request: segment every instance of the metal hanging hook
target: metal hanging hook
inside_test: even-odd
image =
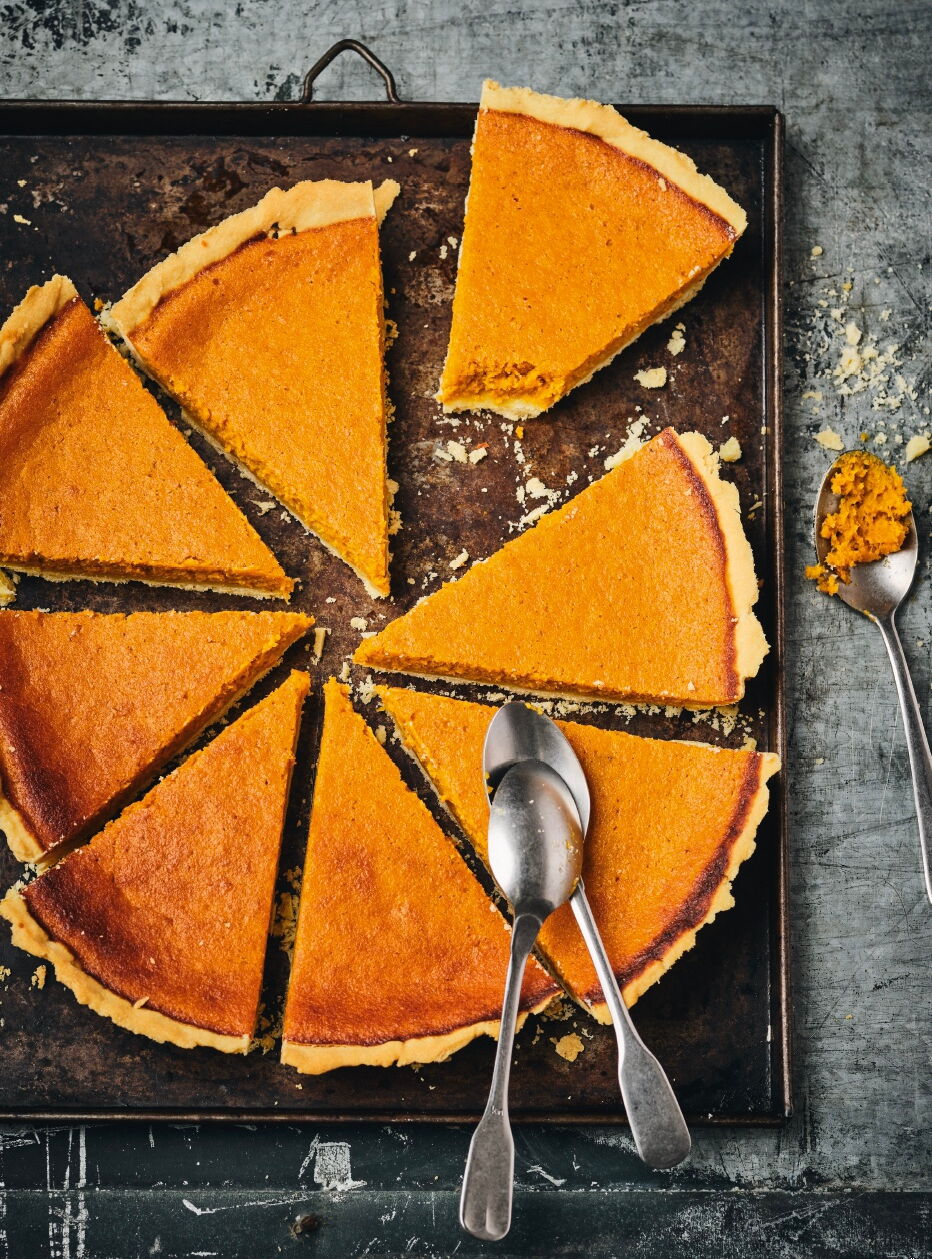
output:
[[[387,102],[398,104],[402,103],[398,95],[393,74],[381,60],[365,45],[354,39],[343,39],[330,47],[309,70],[305,76],[301,101],[305,104],[312,103],[314,83],[322,71],[341,53],[348,50],[355,52],[373,68],[381,77],[385,86]]]

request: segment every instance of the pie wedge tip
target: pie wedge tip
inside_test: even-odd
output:
[[[365,666],[419,676],[490,683],[521,692],[704,708],[733,704],[743,697],[746,679],[756,675],[768,648],[762,628],[752,609],[759,595],[752,553],[741,523],[737,489],[719,478],[717,457],[701,433],[677,434],[669,427],[600,479],[453,582],[446,584],[357,648],[354,659]]]
[[[242,471],[284,504],[291,514],[359,576],[371,598],[389,595],[388,496],[386,473],[387,415],[384,305],[378,227],[400,190],[396,181],[348,183],[326,180],[301,182],[289,189],[272,188],[256,205],[217,224],[156,265],[103,316],[107,327],[122,337],[144,370],[179,402],[191,423]]]
[[[502,981],[509,950],[509,928],[425,806],[404,783],[394,763],[351,704],[347,690],[333,679],[326,684],[324,725],[317,770],[296,940],[284,1021],[282,1061],[312,1075],[355,1064],[385,1066],[442,1061],[480,1035],[497,1036]],[[536,963],[526,971],[521,1017],[548,1004],[558,988]],[[359,932],[362,919],[378,924],[378,931]]]
[[[472,150],[472,169],[453,306],[450,340],[437,397],[446,411],[490,410],[512,420],[533,418],[588,380],[652,324],[665,319],[694,296],[717,265],[729,255],[748,222],[741,207],[685,155],[631,125],[611,107],[587,100],[568,100],[487,81],[483,89]]]
[[[140,581],[155,585],[175,585],[262,597],[289,598],[294,584],[239,510],[106,337],[67,277],[58,276],[30,290],[0,329],[0,559],[3,568],[51,580]]]

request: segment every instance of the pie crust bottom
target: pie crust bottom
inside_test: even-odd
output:
[[[72,991],[78,1001],[125,1029],[162,1043],[170,1043],[181,1048],[209,1047],[228,1053],[247,1053],[251,1041],[248,1035],[238,1037],[222,1034],[181,1022],[159,1012],[133,1003],[111,991],[87,973],[67,947],[51,938],[30,912],[18,889],[14,886],[0,903],[0,915],[12,923],[12,941],[17,947],[52,963],[57,979]]]

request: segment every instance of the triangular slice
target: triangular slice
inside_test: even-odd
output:
[[[53,963],[57,978],[72,990],[79,1001],[131,1031],[187,1048],[204,1045],[228,1052],[246,1052],[256,1022],[278,858],[302,703],[309,687],[308,675],[296,671],[277,689],[156,786],[90,842],[26,887],[11,890],[0,905],[0,913],[12,923],[14,944]]]
[[[158,771],[243,695],[312,624],[314,618],[294,613],[218,612],[108,614],[13,611],[0,612],[0,822],[12,851],[20,860],[38,862],[55,853],[59,846],[87,835],[155,777]]]
[[[325,688],[325,712],[291,976],[284,1021],[282,1061],[313,1075],[344,1066],[441,1061],[480,1034],[497,1035],[511,932],[422,802],[407,788],[393,762],[350,703],[347,691],[331,678]],[[528,967],[523,991],[522,1010],[543,1008],[558,990],[536,962]]]
[[[419,675],[471,679],[530,691],[703,707],[732,704],[743,696],[745,679],[756,674],[768,646],[752,609],[758,593],[751,550],[741,525],[737,490],[718,476],[718,460],[704,436],[666,429],[629,459],[453,583],[449,583],[359,646],[354,657],[361,664]]]
[[[4,567],[53,579],[131,580],[288,598],[294,585],[234,503],[166,416],[123,357],[113,348],[67,278],[59,276],[31,290],[0,330],[0,562]]]
[[[299,183],[287,191],[272,189],[257,205],[220,223],[153,268],[103,318],[121,334],[146,370],[183,406],[190,420],[358,573],[371,595],[388,595],[388,500],[386,470],[385,330],[378,225],[400,189],[390,180],[374,192],[371,184],[328,181]]]
[[[438,397],[447,411],[490,409],[513,419],[537,415],[605,365],[652,324],[664,318],[693,297],[713,269],[728,255],[747,224],[744,211],[687,157],[629,124],[613,108],[584,100],[566,100],[487,82],[483,90],[472,152],[472,169],[453,308],[451,336]]]
[[[700,743],[649,739],[562,720],[559,724],[581,761],[592,796],[592,817],[585,847],[583,876],[588,897],[625,999],[629,1006],[694,944],[697,930],[734,904],[730,887],[740,865],[753,851],[755,833],[768,805],[767,779],[780,768],[775,754],[723,749]],[[402,689],[379,688],[378,694],[406,744],[484,861],[487,857],[488,802],[476,766],[481,764],[483,741],[495,708]],[[601,990],[571,910],[565,906],[544,923],[539,942],[541,956],[570,992],[602,1022],[610,1021]]]

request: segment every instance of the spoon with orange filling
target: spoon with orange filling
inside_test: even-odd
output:
[[[917,533],[910,504],[900,475],[873,453],[859,450],[844,452],[828,470],[820,488],[815,512],[815,540],[818,564],[806,568],[806,576],[816,580],[820,589],[868,616],[880,630],[890,658],[904,722],[914,790],[926,892],[932,902],[932,870],[930,866],[930,838],[932,834],[932,755],[894,617],[913,582],[918,558]]]

